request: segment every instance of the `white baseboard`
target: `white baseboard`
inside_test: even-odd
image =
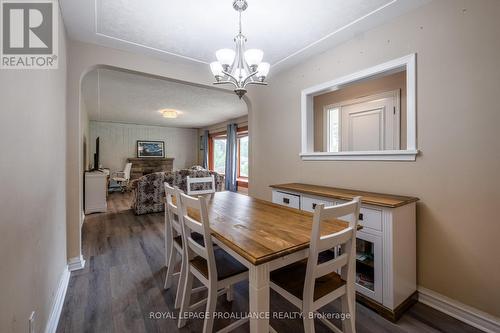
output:
[[[68,259],[68,269],[70,272],[82,269],[85,267],[85,261],[82,255],[80,255],[80,256]]]
[[[418,287],[419,297],[419,302],[420,302],[438,310],[468,324],[485,332],[493,333],[500,332],[500,318],[491,315],[482,311],[469,306],[452,299],[433,291],[420,286]]]
[[[48,321],[47,322],[45,330],[45,333],[54,333],[56,332],[59,320],[62,310],[69,281],[70,276],[70,272],[66,266],[63,271],[58,285],[52,305]]]

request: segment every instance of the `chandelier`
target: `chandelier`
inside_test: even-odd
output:
[[[215,78],[214,84],[233,84],[235,88],[234,92],[241,98],[248,91],[244,88],[250,84],[267,85],[265,80],[270,68],[270,64],[266,62],[262,62],[263,56],[263,51],[259,49],[253,49],[245,50],[246,37],[242,34],[241,13],[247,9],[248,5],[246,0],[234,0],[233,7],[239,14],[239,31],[233,40],[236,44],[235,51],[231,49],[221,49],[216,52],[216,57],[218,61],[213,62],[209,65]]]

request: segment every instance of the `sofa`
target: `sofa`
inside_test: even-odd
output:
[[[214,174],[216,186],[216,191],[221,191],[223,187],[224,177],[216,172],[207,170],[199,166],[195,166],[190,168],[167,172],[158,172],[145,175],[131,182],[130,187],[132,191],[132,205],[131,207],[136,215],[139,215],[164,211],[164,181],[172,186],[176,186],[183,191],[187,192],[187,175],[193,178],[200,177],[208,177]],[[206,184],[195,184],[192,189],[209,189],[212,185],[208,183]]]

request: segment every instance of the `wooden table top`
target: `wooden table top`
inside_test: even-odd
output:
[[[226,191],[216,193],[213,199],[207,199],[210,223],[213,234],[216,238],[253,264],[258,265],[297,251],[308,248],[312,229],[312,214],[307,212],[282,206],[233,192]],[[347,227],[347,223],[339,220],[325,221],[322,225],[322,235],[329,234],[340,231]]]
[[[272,188],[296,192],[318,196],[338,199],[343,200],[351,200],[357,196],[362,196],[362,203],[385,207],[395,208],[420,200],[415,197],[395,195],[346,189],[323,186],[298,183],[288,183],[286,184],[281,184],[271,185]]]

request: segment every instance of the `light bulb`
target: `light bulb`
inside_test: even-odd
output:
[[[224,76],[223,71],[222,65],[217,61],[210,63],[210,67],[213,75],[216,77]]]
[[[221,49],[217,51],[216,52],[216,57],[220,64],[223,66],[225,65],[228,66],[232,65],[233,62],[235,57],[235,53],[234,50],[228,49]]]
[[[251,66],[256,66],[260,64],[263,58],[263,51],[259,49],[248,49],[244,54],[245,59],[248,65]]]
[[[270,64],[266,62],[261,62],[258,67],[256,76],[263,79],[264,78],[268,75],[270,68]]]
[[[177,118],[178,114],[179,113],[175,110],[171,109],[167,109],[160,111],[162,112],[162,116],[165,118],[173,119]]]

